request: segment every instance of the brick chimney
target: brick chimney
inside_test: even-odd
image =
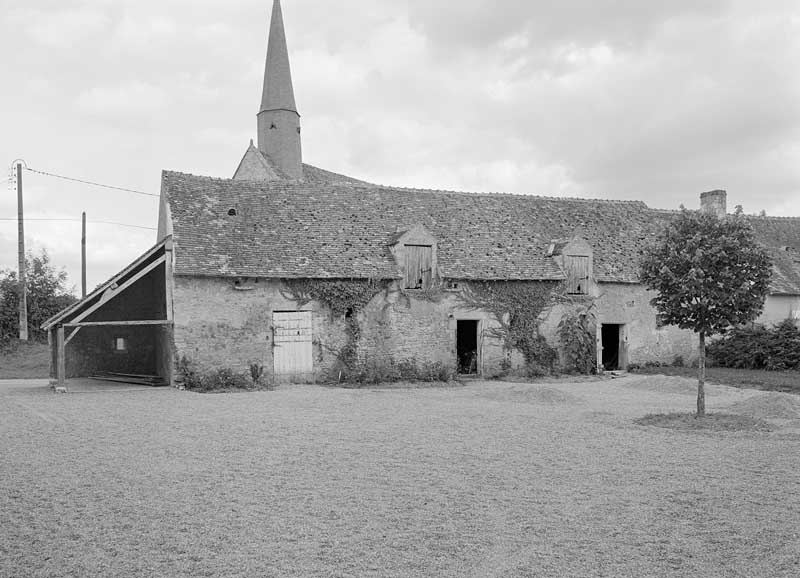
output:
[[[726,215],[726,190],[711,190],[700,194],[701,204],[701,210],[705,212],[712,213],[721,218]]]

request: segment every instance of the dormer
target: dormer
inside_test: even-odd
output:
[[[427,290],[439,280],[437,256],[437,244],[436,239],[423,225],[415,225],[405,230],[400,230],[390,239],[389,246],[391,252],[395,259],[401,277],[402,289],[407,290]]]
[[[593,281],[593,251],[591,245],[580,235],[575,235],[568,241],[553,241],[548,248],[547,256],[554,258],[564,272],[566,289],[567,294],[577,296],[590,294]]]

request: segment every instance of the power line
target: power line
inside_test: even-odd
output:
[[[151,230],[158,230],[154,227],[150,227],[138,225],[122,223],[110,221],[93,221],[86,221],[91,224],[102,224]],[[82,219],[70,218],[30,218],[26,217],[23,221],[55,221],[76,222],[80,222]],[[17,218],[0,218],[0,221],[17,221]]]
[[[99,183],[52,173],[35,169],[24,167],[27,171],[38,174],[89,185],[137,194],[146,196],[159,197],[160,195],[132,189]]]

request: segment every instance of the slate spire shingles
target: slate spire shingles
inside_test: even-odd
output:
[[[282,109],[297,112],[291,75],[287,46],[280,0],[274,0],[269,35],[261,105],[259,112]]]

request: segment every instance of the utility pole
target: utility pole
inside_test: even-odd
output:
[[[87,293],[86,288],[86,213],[85,210],[82,214],[82,226],[81,249],[81,276],[82,294],[82,298],[85,298]]]
[[[17,195],[18,205],[18,239],[19,293],[19,339],[22,341],[28,341],[27,299],[24,234],[23,204],[22,161],[18,160],[16,164]]]

